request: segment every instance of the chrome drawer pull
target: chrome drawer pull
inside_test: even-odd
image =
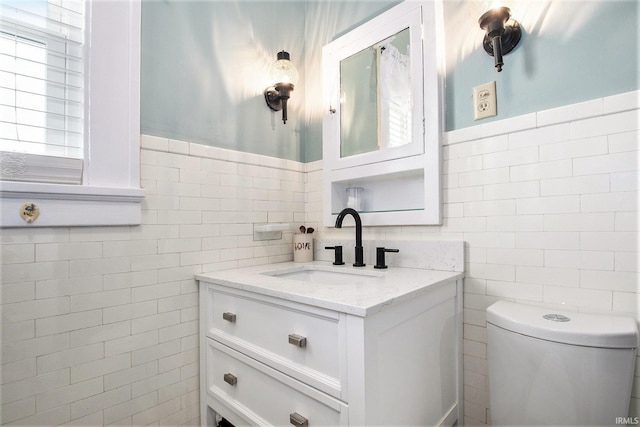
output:
[[[289,334],[288,338],[288,342],[293,345],[303,348],[306,347],[307,342],[306,341],[306,337],[301,336],[296,334]]]
[[[228,321],[232,323],[235,323],[236,319],[236,314],[229,312],[224,312],[223,315],[223,319]]]
[[[225,375],[224,373],[224,381],[229,384],[233,386],[235,386],[237,383],[237,377],[230,373],[226,373]]]
[[[308,419],[301,415],[297,413],[293,413],[291,414],[290,415],[290,423],[295,426],[298,427],[308,427]]]

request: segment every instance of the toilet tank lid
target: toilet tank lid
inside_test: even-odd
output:
[[[550,341],[569,344],[605,348],[636,348],[638,343],[638,334],[637,323],[633,318],[619,316],[581,313],[562,311],[541,307],[530,306],[503,301],[499,301],[487,308],[486,314],[487,322],[501,328],[525,335]]]

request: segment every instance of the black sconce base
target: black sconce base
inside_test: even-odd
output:
[[[294,85],[289,83],[279,83],[274,86],[266,88],[264,92],[265,100],[267,104],[272,111],[278,111],[282,110],[282,120],[285,125],[287,121],[287,101],[289,98],[290,91],[294,90]]]
[[[513,25],[505,26],[504,31],[501,38],[502,44],[502,54],[507,54],[513,50],[520,41],[522,32],[519,24],[517,21],[513,21]],[[485,35],[483,41],[483,48],[490,56],[494,56],[494,52],[492,40],[488,35]]]
[[[264,94],[265,100],[270,109],[274,111],[280,111],[282,108],[282,101],[279,92],[273,86],[265,89]]]

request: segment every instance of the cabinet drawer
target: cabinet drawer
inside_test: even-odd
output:
[[[266,297],[262,300],[216,288],[209,284],[207,296],[206,323],[208,336],[239,350],[284,372],[296,377],[338,397],[340,372],[339,355],[343,346],[340,343],[340,315],[336,312],[289,302],[275,302]],[[313,378],[326,385],[312,383]],[[301,375],[309,378],[300,378]]]
[[[290,425],[290,415],[302,422],[307,419],[308,426],[336,426],[347,423],[347,405],[280,372],[273,369],[214,340],[207,339],[207,392],[223,403],[250,424],[283,426]]]

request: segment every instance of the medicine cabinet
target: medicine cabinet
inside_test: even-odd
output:
[[[323,47],[323,106],[324,224],[334,226],[336,215],[346,206],[359,210],[364,225],[440,224],[441,220],[440,181],[440,138],[442,130],[442,76],[438,33],[442,35],[442,4],[438,1],[421,2],[405,1],[338,38]]]

